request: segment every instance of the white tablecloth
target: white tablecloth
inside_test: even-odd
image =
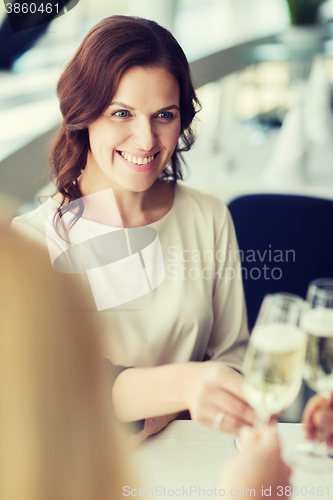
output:
[[[219,481],[223,464],[231,456],[227,444],[233,442],[229,435],[211,430],[197,424],[192,421],[173,421],[165,430],[143,442],[140,446],[132,455],[133,465],[137,479],[123,491],[125,497],[139,496],[156,498],[160,497],[165,498],[172,497],[198,499],[205,497],[221,498],[223,485]],[[313,473],[295,468],[292,477],[292,485],[298,487],[299,491],[297,498],[312,500],[317,498],[328,499],[333,498],[333,475],[326,473]],[[292,447],[303,440],[301,424],[278,424],[278,431],[281,438],[283,453],[287,456]],[[320,497],[319,485],[323,488],[323,493]],[[229,491],[223,496],[232,496]]]

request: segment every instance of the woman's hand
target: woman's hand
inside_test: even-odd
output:
[[[255,496],[261,498],[263,490],[266,490],[266,495],[274,500],[287,498],[286,491],[286,487],[290,487],[289,479],[290,479],[291,470],[282,460],[279,439],[274,427],[265,427],[260,433],[259,431],[245,426],[240,433],[240,440],[242,448],[242,452],[236,454],[228,461],[223,469],[222,475],[220,483],[220,487],[224,489],[226,494],[232,489],[245,491],[255,489]],[[232,498],[238,498],[237,495]]]
[[[209,361],[201,363],[193,363],[193,373],[188,374],[189,378],[185,386],[184,397],[186,401],[186,406],[189,410],[193,420],[214,429],[238,435],[241,427],[245,425],[249,426],[253,425],[255,415],[253,410],[246,402],[243,395],[243,377],[233,369],[217,361]]]
[[[332,396],[329,402],[325,399],[318,395],[314,395],[308,402],[304,410],[302,419],[307,439],[315,439],[317,431],[323,432],[326,436],[326,441],[329,446],[333,447],[333,400]]]
[[[244,425],[252,425],[254,421],[254,411],[246,402],[243,395],[243,377],[231,368],[218,361],[207,361],[205,362],[194,362],[178,363],[148,368],[132,368],[124,371],[116,378],[112,391],[112,397],[116,416],[122,421],[132,421],[154,417],[151,426],[155,422],[160,422],[159,426],[171,415],[188,409],[193,420],[215,429],[238,435],[239,429]],[[154,420],[159,417],[165,420]]]

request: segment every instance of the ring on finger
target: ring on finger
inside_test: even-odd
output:
[[[221,430],[220,429],[225,416],[225,415],[226,414],[221,411],[219,411],[216,416],[214,422],[214,429],[217,431]]]

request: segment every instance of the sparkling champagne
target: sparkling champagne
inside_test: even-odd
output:
[[[328,397],[333,388],[333,309],[320,307],[306,311],[302,319],[301,326],[303,330],[307,333],[308,341],[306,353],[306,359],[304,371],[304,379],[311,388],[323,396]]]
[[[295,399],[301,386],[306,346],[306,335],[300,329],[293,325],[284,323],[261,324],[254,328],[244,362],[244,393],[248,402],[256,411],[260,418],[265,419],[287,408]]]

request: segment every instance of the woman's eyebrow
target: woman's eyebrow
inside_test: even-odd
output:
[[[111,103],[110,106],[115,105],[121,106],[125,108],[127,108],[133,110],[134,110],[134,108],[124,103],[117,101],[115,101]]]
[[[128,109],[133,110],[134,110],[134,108],[124,103],[117,101],[115,101],[111,103],[110,106],[115,105],[121,106]],[[172,109],[176,109],[179,111],[180,111],[179,107],[176,105],[171,105],[162,108],[155,113],[159,113],[163,111]]]
[[[161,109],[156,112],[159,113],[163,111],[173,109],[178,109],[176,110],[180,111],[179,107],[176,105],[170,105],[172,106],[168,106]]]

